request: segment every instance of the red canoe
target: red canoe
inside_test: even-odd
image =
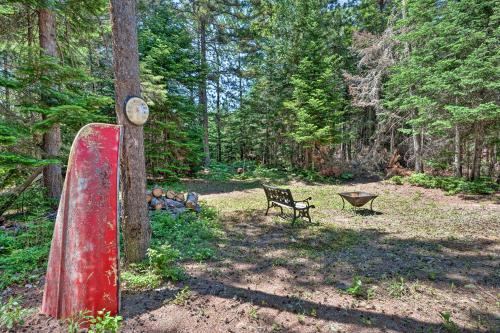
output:
[[[99,310],[105,309],[113,315],[118,313],[120,300],[118,267],[119,263],[118,206],[119,164],[121,133],[121,126],[105,124],[89,124],[82,128],[76,136],[71,149],[66,177],[60,203],[51,246],[41,312],[57,318],[65,318],[78,314],[81,310],[95,316]]]

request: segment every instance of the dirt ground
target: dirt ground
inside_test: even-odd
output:
[[[190,278],[178,284],[168,283],[155,290],[137,293],[126,291],[122,292],[122,332],[445,332],[500,332],[500,207],[498,197],[445,196],[441,190],[431,190],[404,185],[399,186],[378,182],[362,182],[337,185],[287,183],[298,200],[311,196],[316,207],[312,212],[313,224],[303,222],[292,226],[290,216],[278,216],[279,210],[275,209],[265,216],[266,203],[264,193],[258,182],[222,182],[190,181],[185,186],[200,193],[201,199],[219,210],[225,238],[216,241],[219,252],[215,260],[202,263],[184,263]],[[364,209],[341,209],[342,203],[336,192],[362,190],[379,194],[373,205],[374,213]],[[20,332],[63,332],[65,327],[53,319],[35,313]],[[41,281],[39,285],[10,289],[8,293],[23,294],[28,306],[39,307],[43,290]],[[365,295],[357,297],[347,292],[357,276]],[[450,313],[449,321],[444,320],[440,313]]]

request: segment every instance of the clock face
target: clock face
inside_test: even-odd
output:
[[[132,97],[127,101],[126,108],[126,115],[130,122],[136,125],[143,125],[147,121],[149,114],[149,109],[145,101],[140,98],[136,97]]]

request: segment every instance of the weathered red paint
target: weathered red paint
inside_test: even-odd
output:
[[[89,124],[82,128],[73,142],[69,159],[67,172],[58,212],[51,246],[41,312],[57,318],[66,318],[77,314],[81,311],[88,311],[92,315],[96,315],[99,310],[105,309],[113,315],[118,314],[120,301],[118,268],[119,263],[118,212],[119,150],[121,138],[121,126],[105,124]]]

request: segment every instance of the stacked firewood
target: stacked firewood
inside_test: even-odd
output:
[[[163,210],[168,212],[172,215],[176,216],[188,210],[191,210],[196,212],[200,212],[201,208],[198,202],[199,195],[193,192],[188,192],[187,195],[171,190],[166,191],[160,187],[156,187],[152,190],[146,192],[146,199],[149,210]]]

